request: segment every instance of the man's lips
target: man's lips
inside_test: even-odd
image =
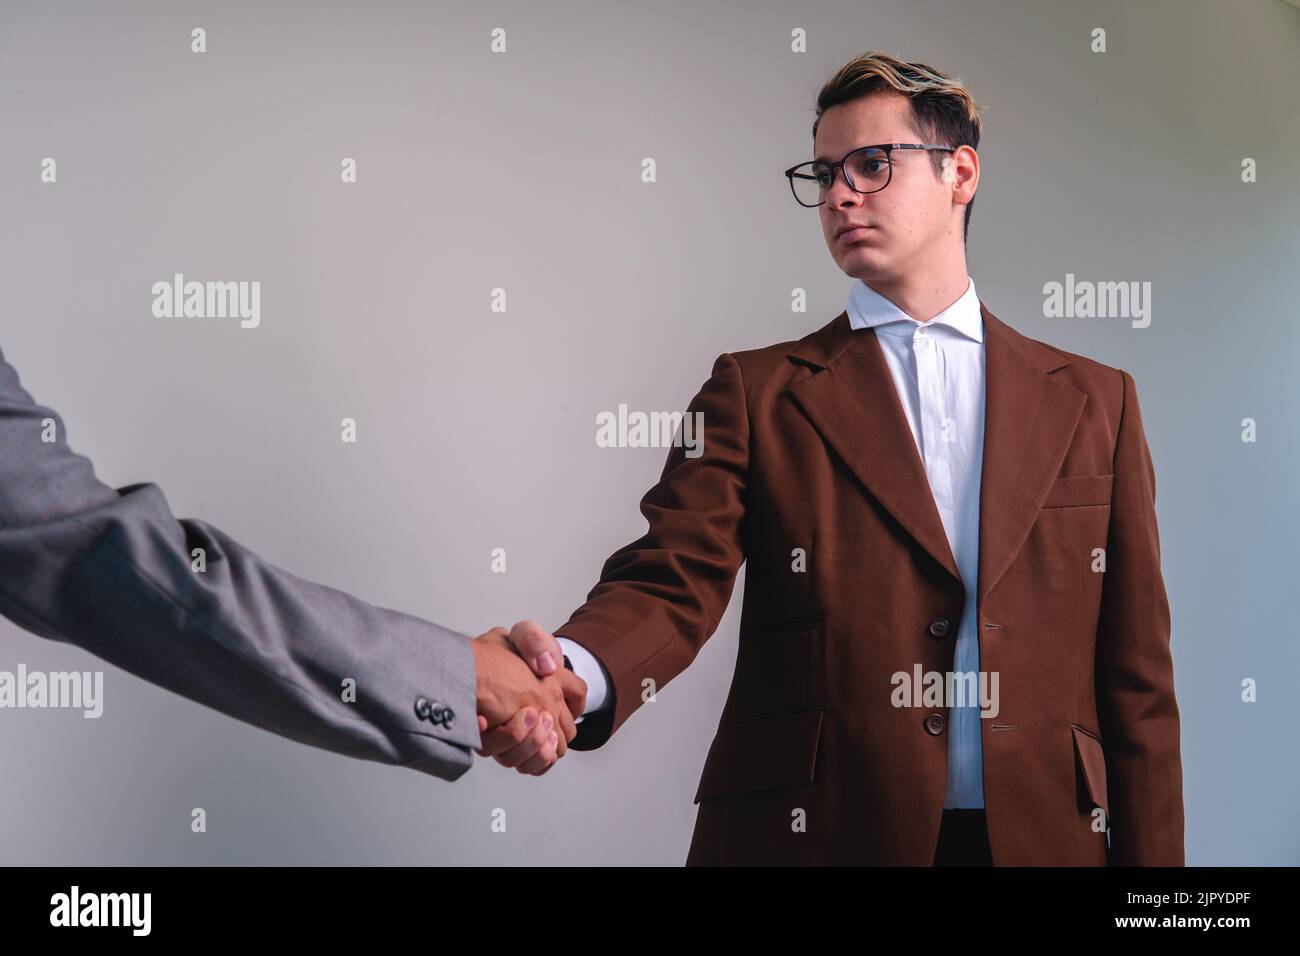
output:
[[[864,226],[856,226],[848,229],[838,234],[837,239],[842,242],[849,243],[864,237],[872,227]]]

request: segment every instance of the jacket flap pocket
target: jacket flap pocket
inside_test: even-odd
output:
[[[733,793],[802,785],[813,783],[824,710],[818,708],[725,724],[720,727],[709,751],[694,803]]]
[[[1108,505],[1111,501],[1114,474],[1057,477],[1041,507],[1047,508],[1089,505]]]
[[[1076,754],[1090,798],[1095,806],[1102,807],[1109,822],[1109,811],[1104,753],[1100,740],[1077,725],[1072,726]]]

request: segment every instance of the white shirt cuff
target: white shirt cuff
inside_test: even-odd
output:
[[[572,665],[574,673],[587,684],[587,693],[585,715],[605,708],[610,696],[610,680],[603,664],[586,648],[565,637],[557,635],[556,639]]]

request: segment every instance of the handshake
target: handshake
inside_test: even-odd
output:
[[[556,638],[534,621],[522,621],[508,632],[499,626],[473,639],[478,720],[481,739],[480,756],[491,756],[500,764],[530,775],[544,775],[565,752],[576,734],[576,720],[586,709],[587,683],[563,666],[563,655]]]

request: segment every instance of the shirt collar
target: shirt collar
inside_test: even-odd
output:
[[[920,322],[905,313],[893,302],[869,286],[862,279],[854,278],[847,306],[851,329],[877,328],[878,333],[904,335],[910,338],[917,327],[943,324],[977,342],[983,342],[983,323],[979,299],[972,279],[968,276],[968,288],[954,303],[928,321]]]

